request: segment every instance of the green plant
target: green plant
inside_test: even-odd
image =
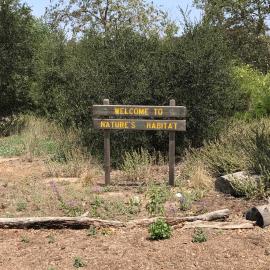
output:
[[[270,171],[270,125],[266,123],[263,123],[255,128],[253,128],[251,133],[246,137],[246,143],[242,145],[248,156],[248,167],[250,171],[254,173],[259,174],[263,177],[264,184],[266,188],[270,188],[270,177],[269,179]]]
[[[167,186],[163,185],[158,186],[160,185],[151,184],[147,192],[147,196],[149,199],[148,204],[147,202],[146,208],[150,215],[163,215],[164,213],[164,205],[167,199],[169,198],[170,194],[170,193]]]
[[[61,201],[63,202],[60,202],[61,207],[65,214],[65,215],[73,217],[79,216],[83,214],[84,210],[82,206],[77,202],[75,201],[67,202]]]
[[[230,179],[230,183],[234,191],[236,196],[245,197],[248,199],[255,198],[255,197],[259,198],[263,198],[266,194],[265,190],[265,186],[263,177],[259,177],[261,178],[256,180],[255,179],[251,177],[247,177],[244,179],[234,178]]]
[[[193,243],[199,243],[206,242],[207,240],[207,236],[203,230],[204,229],[198,228],[197,227],[194,231],[193,237],[192,240]]]
[[[120,167],[123,173],[124,173],[124,177],[129,181],[141,181],[147,179],[149,176],[150,168],[152,164],[153,166],[153,159],[149,152],[142,148],[138,151],[126,152],[124,156],[124,158],[122,166]]]
[[[136,214],[140,212],[141,205],[141,201],[139,197],[137,196],[130,198],[128,202],[128,210],[129,214],[134,215],[132,214]]]
[[[20,212],[24,211],[27,207],[27,203],[25,202],[21,202],[23,201],[19,202],[18,201],[16,208],[17,211]]]
[[[21,156],[24,152],[24,147],[22,137],[19,135],[12,135],[12,136],[0,138],[0,156],[5,157]]]
[[[30,243],[30,239],[26,236],[22,236],[21,238],[21,242],[26,243]]]
[[[75,256],[73,266],[76,268],[86,267],[84,266],[88,265],[84,262],[83,261],[80,257],[76,257]]]
[[[108,228],[102,228],[100,231],[101,235],[106,236],[111,235],[112,231]]]
[[[47,236],[48,242],[50,244],[55,243],[55,237],[54,236],[50,234],[50,235]]]
[[[171,226],[168,224],[162,219],[159,219],[153,223],[149,226],[149,232],[151,241],[152,240],[160,240],[167,239],[171,237]]]
[[[95,237],[97,234],[97,230],[95,226],[90,226],[90,227],[87,231],[87,236],[90,236]]]

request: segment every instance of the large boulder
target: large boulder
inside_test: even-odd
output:
[[[235,190],[232,183],[235,181],[239,181],[243,182],[252,180],[253,181],[257,183],[260,181],[260,176],[258,175],[251,175],[246,172],[242,171],[241,172],[237,172],[235,173],[222,176],[216,179],[215,184],[215,189],[223,193],[232,195],[233,196],[239,196],[239,195]]]

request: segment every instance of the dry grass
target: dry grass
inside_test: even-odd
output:
[[[22,144],[22,150],[20,153],[23,159],[31,163],[36,158],[43,159],[46,163],[49,176],[58,177],[76,177],[81,178],[85,184],[91,184],[98,175],[100,175],[100,167],[98,164],[81,144],[80,141],[80,134],[78,130],[72,129],[65,130],[55,123],[39,117],[24,115],[19,118],[18,122],[23,123],[21,128],[19,128],[20,132],[16,135],[20,140],[16,139]],[[14,146],[8,144],[12,141],[8,139],[3,146],[2,152],[4,152],[6,147],[6,152],[16,152],[9,149]]]
[[[264,118],[266,119],[254,120],[249,122],[242,120],[235,120],[227,126],[216,141],[209,142],[199,149],[190,149],[186,152],[184,160],[178,167],[178,183],[186,183],[190,186],[204,189],[213,186],[213,178],[219,177],[221,175],[233,173],[239,171],[248,171],[250,166],[250,159],[251,157],[247,150],[253,147],[257,149],[257,147],[253,142],[255,139],[255,131],[259,130],[263,126],[270,127],[270,118]],[[255,188],[250,185],[249,190]],[[242,193],[247,194],[246,189]],[[235,187],[240,189],[240,186]],[[258,192],[262,192],[259,189]]]
[[[190,176],[188,182],[188,186],[195,189],[209,189],[213,187],[214,181],[213,177],[211,175],[207,170],[204,165],[199,163],[195,168],[194,166],[190,172]]]

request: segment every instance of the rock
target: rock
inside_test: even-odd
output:
[[[222,176],[216,179],[215,184],[215,189],[223,193],[232,195],[233,196],[239,196],[235,190],[234,190],[232,185],[231,182],[237,180],[242,181],[246,181],[251,179],[255,181],[255,182],[259,182],[260,178],[260,176],[258,175],[250,175],[247,173],[242,171],[240,172],[239,172]]]

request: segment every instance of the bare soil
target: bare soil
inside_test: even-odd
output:
[[[45,269],[65,270],[74,269],[74,261],[77,256],[86,264],[82,269],[100,270],[105,269],[117,270],[122,269],[162,269],[166,270],[175,269],[238,269],[270,269],[270,228],[261,229],[257,227],[252,230],[236,230],[232,231],[218,230],[204,230],[208,240],[203,243],[193,243],[192,238],[194,233],[194,229],[177,229],[173,231],[173,235],[171,239],[160,241],[149,241],[147,229],[99,230],[96,235],[89,235],[89,230],[0,230],[0,269],[7,270],[32,270]],[[12,192],[5,185],[13,187],[17,182],[26,181],[30,178],[40,182],[47,178],[46,169],[40,160],[30,163],[19,160],[0,162],[1,205],[0,215],[6,217],[6,210],[9,204],[5,200],[12,199],[7,193]],[[199,201],[194,203],[190,213],[197,214],[229,207],[232,213],[230,220],[242,220],[244,212],[254,205],[263,204],[263,201],[249,201],[228,196],[212,191]],[[131,189],[121,192],[121,186],[118,190],[102,193],[102,198],[125,198],[138,193]],[[15,216],[22,216],[33,212],[32,208],[29,212],[20,212]],[[53,214],[61,214],[58,210],[51,208]],[[44,181],[44,187],[48,187],[48,182]],[[47,215],[49,208],[43,212]],[[42,210],[37,213],[42,215]],[[184,216],[188,213],[180,213]]]

